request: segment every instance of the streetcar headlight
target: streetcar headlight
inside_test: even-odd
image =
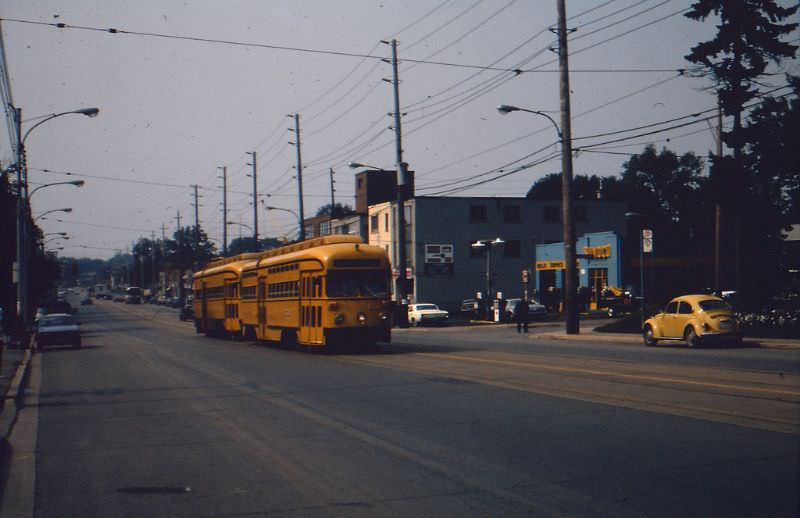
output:
[[[340,314],[338,314],[334,319],[335,324],[340,325],[345,321],[345,319],[344,315]]]
[[[385,321],[389,319],[390,318],[390,314],[386,313],[381,313],[380,315],[380,319],[383,321]]]
[[[366,324],[367,318],[366,314],[362,312],[361,312],[357,314],[357,319],[360,324]]]

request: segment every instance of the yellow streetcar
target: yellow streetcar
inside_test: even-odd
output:
[[[388,257],[383,248],[363,244],[360,238],[352,236],[329,236],[314,239],[255,254],[246,254],[213,262],[195,275],[195,321],[198,332],[213,334],[221,331],[235,336],[321,347],[328,345],[366,345],[390,341],[391,333],[390,269]]]

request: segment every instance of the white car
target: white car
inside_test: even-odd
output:
[[[442,310],[435,304],[423,303],[421,304],[410,304],[408,307],[408,320],[410,325],[415,326],[431,324],[437,324],[442,325],[446,323],[449,318],[449,312]]]

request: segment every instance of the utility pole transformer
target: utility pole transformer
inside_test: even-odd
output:
[[[572,168],[571,123],[569,76],[567,37],[565,0],[557,0],[558,18],[558,44],[560,79],[561,126],[562,136],[562,210],[564,253],[564,300],[567,334],[579,334],[579,317],[577,305],[577,278],[574,222],[572,216],[572,199],[571,190],[573,173]]]

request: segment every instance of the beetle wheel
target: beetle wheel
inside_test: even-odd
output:
[[[644,330],[643,335],[644,344],[649,347],[656,346],[658,341],[654,336],[653,328],[649,325],[647,325]]]
[[[687,344],[690,348],[694,348],[699,347],[701,342],[701,338],[697,334],[692,326],[687,326],[684,334],[684,338]]]

